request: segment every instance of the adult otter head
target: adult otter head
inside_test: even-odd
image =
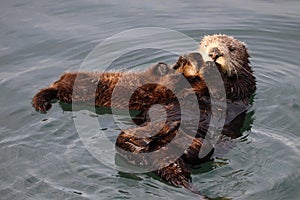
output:
[[[249,55],[246,47],[244,43],[232,37],[222,34],[217,35],[213,35],[205,36],[200,43],[199,51],[207,53],[211,57],[214,62],[220,66],[221,70],[229,76],[236,74],[238,77],[238,71],[248,70],[249,59]]]
[[[256,82],[251,68],[249,65],[249,55],[245,46],[245,44],[229,36],[223,35],[214,35],[210,36],[205,36],[200,44],[199,52],[180,56],[178,60],[173,67],[176,71],[183,74],[188,80],[194,84],[193,86],[202,88],[202,84],[198,84],[196,82],[202,83],[208,75],[211,77],[217,75],[214,70],[213,66],[217,66],[221,76],[226,92],[226,97],[232,101],[241,100],[248,103],[256,88]]]

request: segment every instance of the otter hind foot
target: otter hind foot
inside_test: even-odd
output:
[[[46,113],[46,111],[50,109],[52,105],[52,100],[57,98],[57,93],[59,92],[55,89],[51,88],[41,89],[33,98],[32,101],[32,106],[38,111],[43,112],[41,113]]]
[[[155,171],[155,175],[156,174],[164,180],[171,184],[175,186],[182,186],[188,189],[192,188],[191,187],[190,182],[191,184],[191,168],[185,164],[181,157],[179,159],[167,166]]]
[[[203,196],[200,192],[196,190],[192,184],[191,171],[191,169],[185,162],[181,157],[174,162],[169,165],[154,172],[156,174],[162,179],[166,181],[172,185],[179,187],[183,187],[196,194],[199,195],[200,199],[203,200],[207,200],[207,197]]]

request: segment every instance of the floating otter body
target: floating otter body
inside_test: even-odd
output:
[[[178,61],[171,67],[161,63],[144,72],[134,73],[78,73],[67,73],[47,88],[41,90],[33,97],[32,104],[35,109],[44,112],[51,108],[51,100],[57,99],[63,102],[87,102],[92,105],[128,109],[142,111],[136,121],[139,127],[123,131],[118,137],[116,143],[118,150],[129,163],[145,166],[151,164],[159,167],[153,172],[164,180],[176,186],[183,186],[191,190],[191,168],[209,159],[212,151],[205,157],[199,159],[199,153],[208,130],[211,114],[210,89],[205,80],[207,74],[213,79],[212,68],[216,66],[224,84],[227,105],[225,125],[222,131],[223,134],[234,138],[240,136],[240,131],[245,113],[249,107],[253,95],[256,89],[254,76],[249,65],[249,55],[244,43],[225,35],[214,35],[212,36],[205,36],[201,42],[199,51],[207,53],[213,61],[206,63],[198,52],[179,57]],[[196,135],[190,134],[188,128],[179,131],[182,114],[180,100],[190,95],[196,95],[197,105],[193,102],[189,105],[191,109],[196,106],[200,111],[200,118],[197,122],[198,126]],[[189,141],[187,149],[184,142],[175,142],[172,148],[184,149],[183,154],[177,158],[173,158],[172,155],[162,153],[163,157],[147,157],[143,154],[170,147],[166,146],[179,134],[183,141]],[[167,114],[167,119],[154,121],[149,116],[149,109],[156,104],[160,104]],[[154,127],[162,127],[153,135],[141,137],[141,135]],[[129,101],[122,97],[127,95],[131,84],[134,89]],[[111,100],[116,86],[120,92],[113,101]],[[181,85],[183,78],[192,86],[188,88]],[[133,159],[132,154],[143,155]],[[118,84],[121,79],[124,83]],[[171,160],[170,164],[164,164]]]
[[[130,86],[129,82],[134,86],[141,86],[145,83],[155,82],[168,82],[168,80],[162,80],[161,77],[169,73],[170,69],[165,63],[158,63],[158,64],[143,72],[129,73],[114,72],[98,73],[81,72],[67,73],[63,74],[60,79],[51,84],[49,87],[41,90],[35,95],[32,101],[32,104],[35,109],[44,113],[51,108],[53,99],[57,99],[66,103],[84,103],[97,106],[103,106],[127,109],[125,101],[122,97],[129,91],[125,88]],[[118,95],[119,101],[111,101],[114,90],[117,84],[120,87],[124,87],[124,93]],[[145,106],[141,103],[142,99],[135,103],[133,99],[130,105],[130,110],[143,110]],[[143,88],[148,90],[146,91],[140,91],[140,96],[148,95],[155,91],[156,87],[157,86],[148,84],[148,86]],[[161,96],[157,94],[152,101],[154,103],[159,103]],[[117,83],[121,80],[123,83]],[[167,83],[160,83],[163,84]]]

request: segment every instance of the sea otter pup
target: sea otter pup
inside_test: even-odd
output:
[[[253,74],[249,64],[249,55],[244,43],[225,35],[204,36],[200,44],[199,52],[206,52],[211,58],[213,62],[205,62],[200,53],[193,53],[180,57],[171,69],[162,62],[145,72],[124,74],[120,73],[67,73],[47,88],[41,90],[33,97],[32,104],[35,109],[44,112],[51,108],[51,100],[57,99],[63,102],[87,102],[92,105],[122,108],[136,110],[142,110],[140,127],[123,131],[117,138],[116,145],[123,157],[131,163],[137,163],[125,152],[132,152],[139,154],[150,152],[169,147],[165,146],[172,141],[175,136],[180,135],[183,141],[192,141],[190,146],[186,148],[181,156],[168,165],[163,165],[164,161],[155,157],[140,157],[138,161],[141,166],[152,163],[163,166],[154,172],[164,180],[176,186],[183,186],[191,190],[191,167],[208,160],[212,152],[203,158],[199,158],[199,153],[208,130],[211,112],[210,92],[205,81],[205,75],[210,74],[212,67],[216,66],[223,80],[226,93],[227,108],[226,113],[226,121],[222,133],[232,137],[237,137],[236,131],[240,129],[232,126],[236,123],[236,117],[247,111],[256,88]],[[196,94],[201,117],[198,123],[198,130],[196,136],[189,133],[188,128],[181,132],[179,130],[182,113],[178,99],[187,97],[192,94]],[[130,98],[130,102],[124,103],[125,99],[120,94],[117,101],[111,101],[114,89],[120,79],[130,84],[120,84],[125,96],[128,92],[130,85],[139,85]],[[161,104],[166,111],[168,118],[164,121],[149,121],[148,110],[153,104]],[[163,126],[155,135],[145,137],[138,136],[156,124]],[[189,82],[193,89],[182,87],[180,83],[183,78]],[[182,143],[175,143],[174,148],[182,148]],[[172,91],[177,91],[178,96]],[[173,155],[166,155],[167,158]],[[74,85],[76,79],[78,83]],[[149,80],[144,82],[140,80]]]
[[[129,104],[129,110],[143,110],[155,103],[163,102],[162,97],[171,96],[169,90],[164,91],[160,91],[159,84],[148,84],[147,83],[162,81],[165,86],[170,81],[161,78],[173,71],[167,64],[161,62],[145,71],[129,73],[115,72],[96,73],[82,72],[65,73],[56,81],[46,88],[40,90],[32,99],[32,104],[35,109],[43,113],[50,109],[52,105],[52,100],[56,99],[66,103],[84,103],[88,105],[103,106],[123,109],[127,109],[126,105],[127,101],[124,97],[129,92],[129,88],[132,84],[133,88],[138,87],[137,91],[135,91],[134,97]],[[111,102],[112,98],[113,92],[118,83],[119,89],[124,91],[117,95],[118,100]],[[144,100],[150,97],[147,95],[151,95],[151,99],[148,103]],[[155,94],[155,92],[160,92],[161,94]],[[143,98],[143,99],[138,99],[138,97]],[[146,82],[147,85],[143,86]]]

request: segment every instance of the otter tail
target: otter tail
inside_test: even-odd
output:
[[[52,105],[52,100],[56,99],[57,98],[58,90],[54,88],[49,87],[49,88],[42,89],[33,97],[32,102],[32,106],[38,111],[43,112],[41,113],[46,113],[46,111],[50,109]]]

